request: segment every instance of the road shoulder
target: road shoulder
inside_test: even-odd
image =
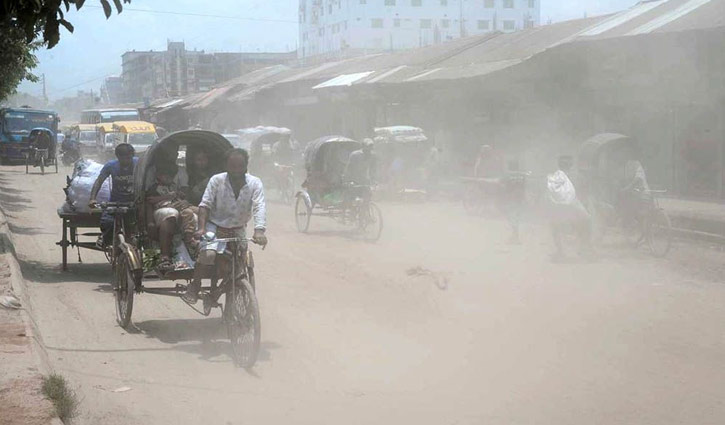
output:
[[[0,307],[0,368],[0,425],[22,425],[61,424],[60,420],[55,415],[52,404],[41,395],[42,375],[48,371],[48,362],[43,360],[44,352],[37,328],[33,324],[31,302],[26,295],[22,274],[13,249],[12,237],[5,214],[0,209],[0,295],[13,295],[19,299],[22,305],[21,309],[11,309]]]

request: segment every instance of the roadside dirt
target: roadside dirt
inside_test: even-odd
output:
[[[115,324],[108,263],[98,253],[82,252],[83,264],[71,253],[70,272],[60,272],[60,222],[55,212],[62,200],[63,175],[26,175],[18,168],[0,166],[0,202],[8,213],[27,289],[51,365],[77,385],[83,402],[77,424],[331,424],[532,424],[635,423],[639,424],[722,423],[725,413],[725,290],[716,267],[725,257],[715,252],[709,257],[692,255],[688,245],[679,245],[665,261],[631,250],[605,250],[597,261],[548,262],[550,243],[547,231],[526,225],[521,246],[509,246],[506,222],[466,216],[458,205],[445,203],[420,205],[382,204],[386,227],[380,243],[364,244],[332,222],[314,216],[310,234],[296,233],[291,207],[269,202],[270,245],[266,251],[255,251],[257,285],[262,314],[262,350],[259,364],[250,372],[232,368],[228,344],[218,314],[203,319],[177,299],[146,295],[136,297],[133,318],[135,329],[128,333]],[[446,290],[441,290],[432,276],[445,278]]]
[[[38,355],[34,351],[33,332],[23,316],[26,312],[22,310],[8,310],[0,305],[0,425],[46,425],[54,421],[54,411],[52,405],[43,396],[40,392],[42,378],[40,372]],[[12,274],[19,271],[11,266],[13,259],[10,253],[2,253],[0,257],[0,295],[12,293],[11,280],[18,277]],[[0,212],[0,220],[5,219]],[[7,242],[3,244],[4,248],[8,246]],[[6,237],[6,232],[1,234]]]

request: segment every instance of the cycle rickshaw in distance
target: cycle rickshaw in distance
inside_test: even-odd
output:
[[[58,172],[57,149],[57,139],[53,132],[46,128],[36,128],[31,130],[28,136],[28,140],[32,140],[44,134],[48,139],[48,143],[47,148],[38,148],[32,145],[28,148],[25,154],[26,175],[30,172],[30,167],[40,167],[41,172],[44,176],[46,167],[54,166],[56,174]]]
[[[371,187],[367,185],[356,185],[348,184],[343,181],[343,176],[350,153],[362,148],[362,143],[342,136],[325,136],[309,143],[304,152],[304,161],[307,176],[301,191],[297,192],[295,206],[295,221],[299,232],[306,233],[309,229],[311,217],[315,216],[328,217],[348,226],[353,226],[369,241],[376,241],[382,236],[383,220],[380,209],[371,199]]]
[[[135,201],[127,204],[115,203],[101,204],[102,208],[114,217],[114,237],[112,246],[113,286],[118,323],[124,328],[129,325],[133,308],[134,295],[141,293],[180,297],[185,293],[186,285],[178,283],[174,286],[161,286],[161,282],[191,281],[194,273],[194,265],[175,262],[174,270],[161,274],[145,266],[144,256],[158,245],[158,233],[153,218],[153,209],[145,200],[151,165],[155,163],[160,152],[169,145],[179,148],[183,147],[207,151],[210,158],[209,163],[221,168],[225,161],[225,154],[233,147],[225,138],[214,132],[198,130],[189,130],[171,134],[151,145],[140,158],[134,174]],[[247,247],[248,239],[234,238],[218,238],[213,234],[205,234],[206,243],[224,242],[228,247],[217,256],[231,256],[231,271],[225,276],[204,276],[210,280],[209,286],[202,285],[200,293],[204,311],[195,310],[207,317],[214,308],[220,308],[222,312],[222,321],[226,326],[231,343],[234,363],[242,367],[250,367],[255,363],[259,349],[261,331],[259,309],[255,293],[252,252]],[[224,294],[224,304],[218,302]],[[184,249],[177,245],[177,252]],[[157,285],[149,286],[154,281]]]
[[[279,192],[280,198],[284,203],[289,204],[294,198],[295,183],[294,168],[297,157],[296,145],[290,129],[282,127],[260,126],[251,128],[241,129],[236,132],[241,138],[240,145],[248,150],[250,155],[250,174],[257,176],[266,184],[274,188]],[[275,149],[281,149],[283,143],[288,143],[286,152],[279,151],[275,153]]]
[[[627,136],[615,133],[601,133],[590,138],[581,145],[577,160],[577,167],[580,179],[577,189],[580,197],[591,213],[596,237],[601,237],[605,228],[619,227],[634,246],[646,245],[654,256],[663,257],[670,251],[672,240],[672,231],[670,219],[666,213],[659,205],[657,197],[667,192],[663,190],[651,190],[647,183],[645,174],[640,162],[641,154],[635,141]],[[636,180],[640,183],[635,187],[630,183]]]

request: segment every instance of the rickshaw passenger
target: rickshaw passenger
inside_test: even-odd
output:
[[[187,165],[189,186],[188,193],[188,201],[194,205],[198,205],[200,202],[212,173],[210,166],[209,156],[206,151],[199,149],[187,149],[188,160]]]
[[[124,143],[116,146],[115,150],[116,160],[112,160],[106,163],[102,169],[91,190],[90,196],[89,207],[93,209],[97,208],[97,195],[106,179],[110,176],[112,182],[109,202],[134,202],[134,197],[133,178],[134,170],[138,160],[134,155],[135,151],[132,145]],[[114,218],[112,215],[104,211],[101,216],[100,223],[100,227],[102,234],[97,243],[100,246],[107,246],[112,243]]]
[[[156,170],[156,182],[147,192],[146,200],[152,204],[154,222],[160,230],[159,240],[160,244],[161,258],[159,269],[163,271],[173,270],[172,254],[173,246],[173,234],[178,224],[180,224],[183,240],[192,256],[196,253],[198,246],[198,241],[193,237],[196,230],[196,222],[195,215],[198,209],[185,199],[185,195],[180,189],[175,182],[179,167],[174,163],[160,162]]]
[[[178,156],[178,146],[171,144],[163,144],[159,147],[154,160],[154,164],[148,167],[146,173],[145,188],[148,189],[156,182],[156,170],[159,164],[163,162],[170,163],[176,163]],[[177,174],[174,179],[175,184],[182,190],[186,190],[189,184],[189,178],[186,172],[183,168],[179,168]]]
[[[226,172],[214,175],[210,180],[199,207],[199,229],[195,236],[200,239],[205,232],[215,232],[218,238],[240,237],[245,239],[247,222],[253,217],[254,221],[254,231],[253,240],[258,244],[266,246],[267,242],[266,232],[266,208],[263,185],[260,179],[247,173],[249,154],[243,149],[233,149],[226,156]],[[197,301],[202,279],[216,263],[217,252],[223,253],[227,247],[225,243],[213,242],[202,245],[197,261],[192,282],[183,297],[188,302],[193,303]],[[229,260],[222,256],[219,265],[222,270],[222,275],[229,269]]]

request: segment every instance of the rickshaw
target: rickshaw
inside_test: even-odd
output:
[[[583,143],[578,154],[577,167],[580,179],[577,186],[577,194],[592,215],[595,237],[602,238],[605,228],[620,226],[626,236],[635,247],[646,244],[652,254],[657,257],[663,257],[671,250],[672,234],[670,219],[664,210],[659,207],[657,196],[667,192],[663,190],[652,190],[647,186],[643,168],[640,163],[640,154],[636,144],[632,139],[624,135],[613,133],[603,133],[594,136]],[[637,166],[642,175],[643,187],[626,189],[635,175],[628,175],[628,169]]]
[[[378,158],[379,173],[381,178],[381,182],[387,185],[392,195],[405,190],[422,190],[425,186],[424,165],[432,147],[432,143],[421,128],[409,126],[388,126],[374,129],[375,152]]]
[[[47,137],[48,143],[47,148],[37,148],[31,143],[25,154],[26,175],[29,173],[30,166],[41,168],[41,174],[45,174],[45,170],[46,166],[55,166],[55,172],[58,173],[57,148],[57,143],[56,138],[51,131],[45,128],[36,128],[30,131],[28,138],[29,140],[33,140],[40,135],[43,134]]]
[[[274,186],[279,192],[281,200],[289,205],[294,197],[295,184],[294,175],[294,168],[297,157],[296,145],[290,129],[281,127],[260,126],[237,130],[240,140],[239,144],[250,152],[250,173],[258,177],[265,183],[273,182]],[[283,153],[282,148],[289,148]],[[285,142],[288,146],[282,146]]]
[[[308,232],[312,216],[330,217],[345,225],[353,225],[369,241],[376,241],[380,238],[383,226],[383,219],[380,209],[371,199],[371,186],[345,184],[343,177],[350,153],[363,147],[360,142],[341,136],[326,136],[309,143],[304,152],[304,162],[307,175],[301,191],[296,193],[295,218],[298,231],[304,233]]]
[[[198,130],[189,130],[171,134],[149,147],[139,160],[134,176],[135,201],[131,203],[105,203],[100,207],[114,217],[113,244],[110,248],[113,271],[113,286],[118,324],[125,328],[130,324],[135,294],[141,293],[180,297],[185,293],[187,285],[178,283],[174,286],[147,285],[152,282],[185,281],[189,284],[194,274],[194,262],[187,256],[185,261],[175,263],[174,270],[164,273],[156,272],[150,264],[157,244],[158,233],[153,220],[153,210],[145,201],[149,169],[165,145],[205,150],[210,155],[210,164],[224,164],[224,154],[233,147],[225,138],[214,132]],[[226,326],[231,343],[234,363],[241,367],[251,367],[257,359],[261,333],[259,307],[256,299],[252,251],[246,248],[250,239],[234,238],[219,238],[208,232],[204,237],[204,241],[211,244],[224,242],[227,247],[220,255],[231,256],[231,272],[225,276],[205,276],[211,280],[209,286],[202,286],[200,294],[204,310],[198,310],[191,304],[192,309],[207,317],[215,307],[222,310],[222,322]],[[183,245],[176,245],[176,251],[182,258],[186,249]],[[224,304],[218,302],[224,294]]]

